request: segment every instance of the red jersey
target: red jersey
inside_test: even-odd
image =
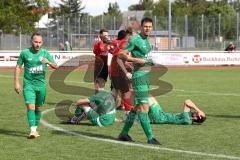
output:
[[[107,44],[102,41],[99,41],[94,44],[93,53],[97,56],[108,56],[109,48],[109,44]]]
[[[124,39],[125,40],[115,40],[111,41],[110,47],[111,49],[110,48],[110,53],[113,55],[111,63],[110,74],[112,76],[125,76],[124,72],[122,70],[118,64],[117,61],[117,56],[120,50],[120,49],[124,49],[128,41]]]

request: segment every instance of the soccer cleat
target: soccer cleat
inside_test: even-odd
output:
[[[31,131],[28,137],[28,139],[32,139],[36,138],[40,136],[37,131]]]
[[[119,140],[123,141],[134,142],[131,137],[127,134],[127,135],[120,134],[118,138]]]
[[[159,142],[154,138],[151,139],[146,142],[149,144],[157,145],[160,145],[160,142]]]

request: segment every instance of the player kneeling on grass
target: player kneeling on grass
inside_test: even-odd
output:
[[[15,90],[19,95],[22,89],[21,88],[19,77],[21,70],[22,65],[24,65],[23,93],[25,102],[27,109],[27,115],[29,126],[31,130],[28,138],[32,139],[38,137],[39,135],[37,131],[37,127],[39,124],[41,117],[41,113],[40,108],[44,103],[46,95],[46,83],[45,76],[47,65],[54,69],[58,69],[58,66],[53,59],[47,50],[41,48],[43,43],[43,39],[42,35],[38,33],[34,33],[31,38],[32,47],[25,49],[21,52],[16,65],[14,78],[15,84]]]
[[[151,97],[149,99],[149,104],[150,106],[148,114],[150,119],[151,123],[156,124],[171,124],[186,125],[190,125],[196,123],[201,124],[199,123],[203,123],[206,119],[205,113],[198,108],[191,100],[185,100],[182,113],[170,113],[164,112],[160,105],[158,103],[155,98]]]
[[[77,107],[75,113],[75,115],[70,119],[69,123],[76,124],[78,124],[86,116],[88,120],[90,120],[93,125],[96,126],[100,126],[100,127],[112,125],[115,120],[116,115],[116,111],[115,110],[116,106],[114,98],[110,92],[104,90],[105,82],[105,80],[101,78],[97,78],[95,85],[96,90],[97,88],[97,93],[94,95],[88,98],[84,99],[79,99],[77,102]]]

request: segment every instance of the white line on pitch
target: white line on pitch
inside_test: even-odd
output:
[[[83,138],[100,141],[117,144],[121,144],[121,145],[138,147],[143,148],[152,149],[156,150],[172,152],[179,153],[183,153],[192,155],[203,156],[207,157],[220,158],[236,160],[240,160],[240,157],[233,156],[221,154],[214,154],[201,152],[187,151],[188,150],[173,149],[164,147],[160,147],[143,144],[135,143],[124,142],[115,140],[100,138],[87,136],[82,134],[67,130],[49,123],[42,118],[41,123],[42,124],[45,126],[54,130],[60,131],[66,134],[77,136]],[[42,114],[43,116],[49,112],[54,110],[54,108],[53,108],[43,111]]]

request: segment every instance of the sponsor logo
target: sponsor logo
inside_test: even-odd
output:
[[[0,61],[5,61],[4,58],[4,56],[0,56]]]
[[[10,56],[10,61],[17,61],[19,56]]]
[[[192,59],[193,62],[196,63],[200,63],[202,61],[202,57],[201,59],[200,55],[194,55]]]

